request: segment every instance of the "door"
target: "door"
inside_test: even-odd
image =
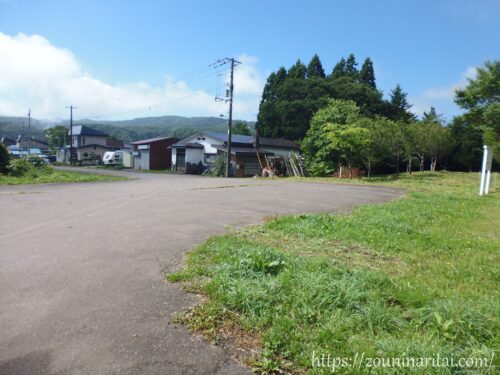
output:
[[[140,165],[140,169],[150,170],[150,151],[148,150],[141,150]]]
[[[186,149],[184,149],[178,148],[176,151],[176,170],[181,172],[185,172],[186,170]]]

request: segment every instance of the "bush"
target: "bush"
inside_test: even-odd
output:
[[[16,159],[11,161],[9,165],[9,174],[16,177],[20,177],[24,176],[29,173],[31,173],[34,169],[34,168],[33,164],[28,161],[27,159],[22,158],[20,159]]]
[[[10,160],[10,155],[5,145],[0,143],[0,173],[5,175],[8,171],[8,167]]]
[[[225,177],[226,167],[227,154],[223,153],[225,154],[218,155],[215,161],[213,170],[212,175],[218,177]]]
[[[43,168],[47,166],[47,164],[44,159],[36,155],[29,155],[25,157],[25,160],[29,162],[34,168]]]

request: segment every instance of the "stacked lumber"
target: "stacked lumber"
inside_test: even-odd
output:
[[[295,153],[290,153],[282,158],[284,162],[288,176],[295,176],[304,177],[309,176],[305,167],[304,158],[300,156]]]

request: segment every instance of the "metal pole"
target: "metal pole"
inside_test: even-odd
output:
[[[234,58],[230,58],[231,63],[230,84],[229,110],[228,125],[228,134],[227,151],[226,174],[226,178],[230,178],[231,162],[231,154],[232,132],[232,121],[233,101],[233,97],[234,85],[233,81],[234,75],[234,66],[235,62]]]
[[[73,109],[75,109],[76,108],[72,106],[68,107],[70,108],[70,150],[69,161],[71,165],[73,162]]]

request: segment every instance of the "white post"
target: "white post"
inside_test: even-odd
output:
[[[482,165],[480,185],[479,195],[488,194],[491,175],[492,161],[492,150],[486,145],[484,145],[483,161]]]
[[[493,151],[492,149],[488,149],[488,154],[486,170],[485,189],[485,194],[488,194],[489,192],[490,181],[491,175],[492,163]]]

